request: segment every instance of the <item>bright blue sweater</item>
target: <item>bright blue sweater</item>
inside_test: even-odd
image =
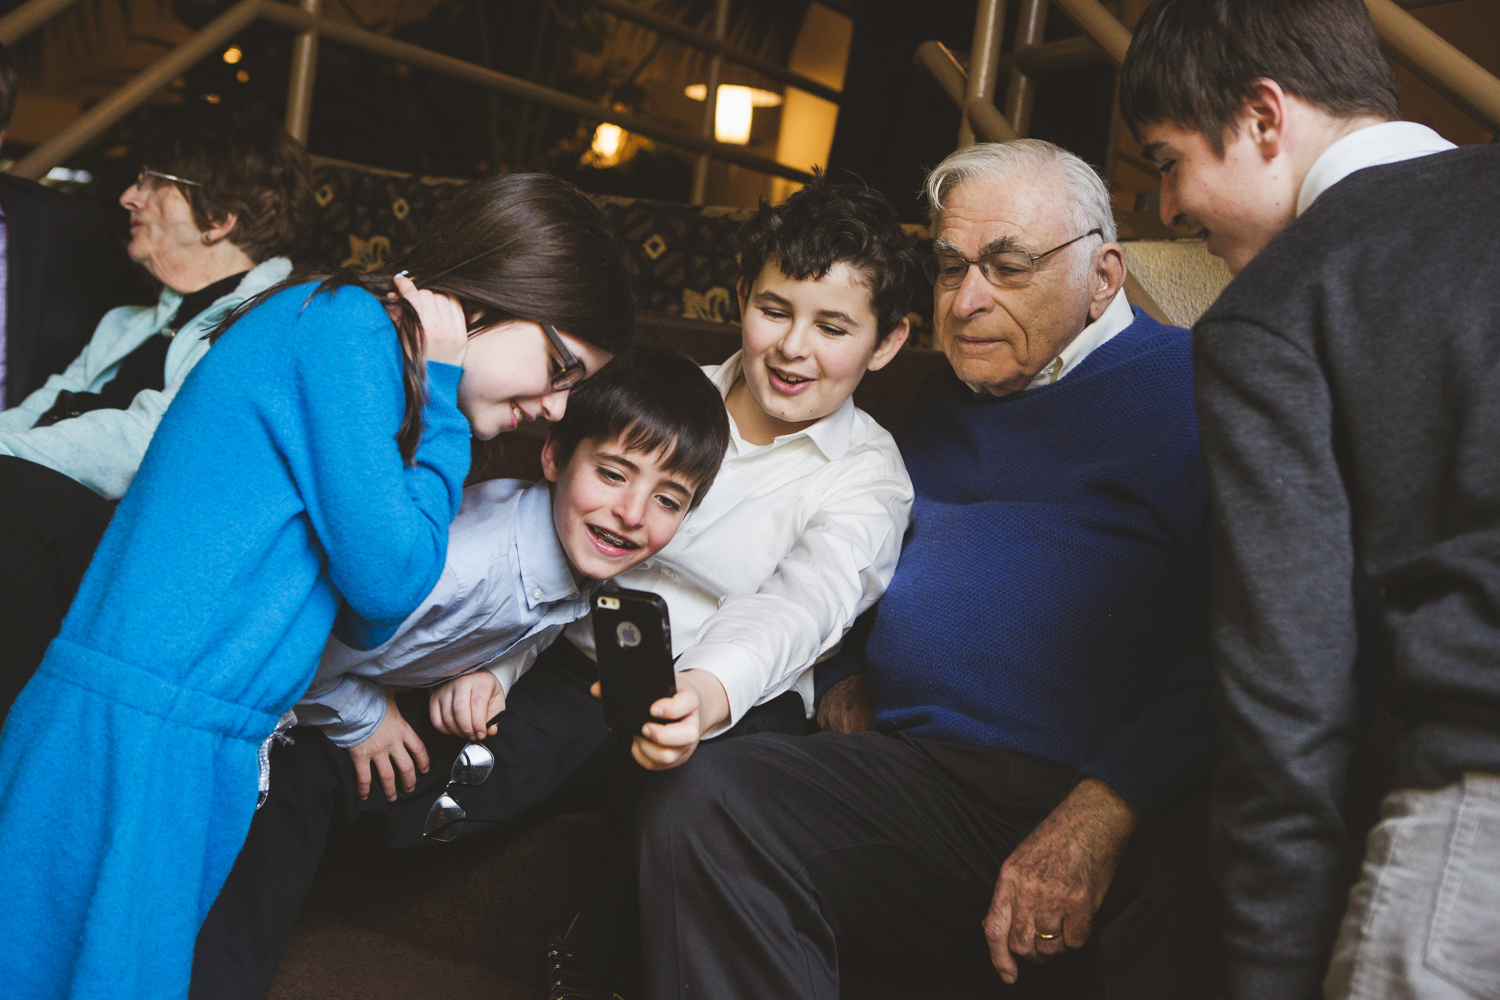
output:
[[[436,583],[444,563],[449,522],[458,508],[469,459],[467,424],[455,405],[460,368],[429,363],[425,432],[413,465],[404,465],[394,438],[404,414],[400,350],[395,329],[377,299],[354,287],[308,300],[312,285],[282,291],[237,322],[186,379],[102,541],[61,631],[0,733],[0,958],[8,997],[185,997],[196,931],[241,846],[257,800],[257,747],[310,682],[341,601],[373,627],[396,627]]]
[[[1005,397],[975,394],[944,367],[918,393],[901,447],[916,493],[910,530],[896,575],[881,602],[866,649],[867,677],[879,727],[942,741],[1017,750],[1072,767],[1104,781],[1143,816],[1150,816],[1209,773],[1216,752],[1205,649],[1207,592],[1206,494],[1194,403],[1189,331],[1163,326],[1137,309],[1134,324],[1095,350],[1063,380]]]

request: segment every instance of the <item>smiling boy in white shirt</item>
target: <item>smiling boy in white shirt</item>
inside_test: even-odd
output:
[[[622,586],[656,591],[669,603],[679,693],[652,706],[656,717],[632,743],[632,756],[646,770],[672,769],[687,760],[702,738],[764,729],[773,724],[745,716],[796,691],[804,721],[813,710],[813,664],[835,651],[856,617],[879,599],[893,577],[914,496],[896,442],[851,399],[864,374],[887,365],[909,336],[907,313],[918,264],[915,246],[882,196],[866,189],[835,185],[819,179],[777,207],[764,205],[740,230],[742,351],[705,371],[723,393],[731,422],[730,444],[713,490],[659,555],[617,578]],[[552,957],[553,996],[610,996],[602,984],[630,964],[634,936],[620,928],[633,917],[628,874],[615,875],[614,866],[628,866],[628,853],[619,849],[608,863],[602,889]],[[576,645],[592,655],[592,632],[578,622],[564,633]]]
[[[618,578],[620,585],[659,592],[670,607],[680,693],[658,704],[657,717],[675,721],[649,725],[632,749],[637,762],[651,770],[677,766],[690,755],[698,740],[728,730],[752,708],[795,689],[812,715],[812,663],[833,651],[858,614],[877,601],[892,577],[909,516],[912,489],[893,437],[851,399],[864,374],[888,364],[908,337],[907,309],[915,266],[914,246],[883,199],[871,191],[818,182],[776,207],[763,206],[740,230],[743,349],[723,364],[704,368],[723,394],[731,420],[731,441],[713,491],[658,556]],[[569,628],[567,638],[592,655],[592,635],[584,623]]]

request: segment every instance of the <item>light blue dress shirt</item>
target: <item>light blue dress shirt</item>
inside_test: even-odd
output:
[[[450,531],[445,565],[437,585],[387,642],[370,651],[357,651],[330,637],[314,681],[295,709],[299,723],[320,725],[335,744],[349,748],[369,738],[385,718],[385,684],[418,687],[436,685],[505,657],[546,648],[569,623],[587,615],[594,582],[577,583],[553,524],[550,483],[495,480],[468,487]]]

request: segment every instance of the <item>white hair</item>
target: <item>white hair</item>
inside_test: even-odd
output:
[[[1052,143],[1036,139],[1018,139],[1006,142],[973,144],[955,151],[930,172],[924,185],[933,237],[938,234],[944,199],[959,185],[972,179],[1003,183],[1021,176],[1047,175],[1054,177],[1069,196],[1070,236],[1078,236],[1095,228],[1102,230],[1104,242],[1113,242],[1118,238],[1108,191],[1099,174],[1082,159]]]

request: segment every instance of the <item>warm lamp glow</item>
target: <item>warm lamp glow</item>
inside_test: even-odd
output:
[[[241,61],[243,54],[242,50],[237,47],[230,47],[223,53],[222,58],[225,63],[231,65],[236,64]]]
[[[717,94],[714,129],[715,139],[721,143],[748,144],[751,132],[753,106],[748,88],[720,87]]]
[[[754,107],[776,106],[782,103],[782,97],[774,92],[738,85],[721,85],[718,89],[715,110],[715,137],[718,142],[737,144],[748,144]],[[684,93],[691,99],[700,101],[706,99],[707,87],[703,83],[687,86]]]
[[[600,166],[613,166],[619,162],[625,139],[625,131],[618,126],[608,123],[601,123],[595,131],[590,149]]]

